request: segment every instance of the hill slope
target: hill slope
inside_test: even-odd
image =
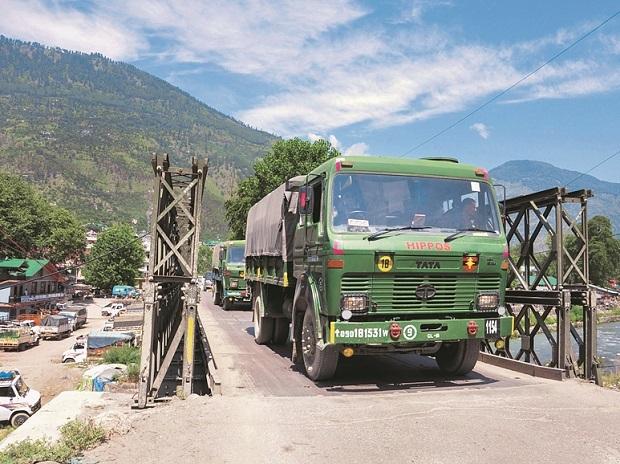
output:
[[[605,182],[589,175],[582,175],[578,172],[559,168],[548,163],[528,160],[513,160],[505,163],[491,170],[490,174],[494,181],[505,185],[507,189],[507,196],[511,197],[559,186],[563,186],[570,183],[566,188],[570,190],[591,189],[594,196],[588,201],[588,216],[603,215],[609,217],[616,232],[620,232],[620,183]]]
[[[151,153],[158,151],[170,153],[174,165],[186,165],[190,156],[203,157],[208,154],[210,167],[207,183],[205,201],[207,216],[203,223],[209,236],[226,234],[222,203],[239,178],[248,173],[255,158],[264,154],[276,137],[248,127],[218,112],[164,81],[129,65],[112,61],[98,54],[83,54],[0,37],[0,169],[22,175],[42,189],[48,198],[76,212],[84,221],[109,222],[113,220],[137,219],[141,227],[146,227],[152,176],[150,165]]]

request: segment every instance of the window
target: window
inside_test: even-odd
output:
[[[15,397],[15,393],[12,387],[10,386],[3,386],[5,387],[0,387],[0,397],[7,398],[11,398]]]
[[[313,192],[313,199],[312,223],[319,223],[321,219],[321,211],[322,189],[322,182],[318,182],[312,186]]]
[[[333,183],[333,199],[332,218],[334,230],[338,232],[374,232],[392,228],[413,227],[451,231],[462,229],[475,229],[500,232],[496,203],[489,183],[462,179],[376,174],[340,174],[335,176]]]
[[[245,262],[244,251],[245,251],[243,247],[232,247],[228,249],[227,260],[227,264],[242,264]]]

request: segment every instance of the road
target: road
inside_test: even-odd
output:
[[[175,401],[139,417],[131,432],[87,453],[86,463],[162,462],[265,463],[351,462],[362,463],[516,463],[529,462],[546,463],[565,462],[620,463],[620,394],[575,380],[559,382],[533,378],[479,363],[474,372],[463,378],[446,378],[440,375],[433,362],[414,356],[355,357],[340,367],[334,381],[314,385],[289,361],[289,350],[255,345],[252,335],[251,312],[237,310],[226,312],[212,305],[204,293],[199,313],[208,333],[223,384],[223,395],[218,397],[191,397],[185,401]]]
[[[45,403],[62,391],[75,389],[80,381],[83,370],[74,364],[62,364],[62,353],[72,345],[77,336],[89,333],[90,331],[103,328],[106,318],[101,316],[101,307],[111,300],[101,299],[87,306],[87,324],[73,333],[70,337],[60,340],[41,340],[39,346],[32,347],[22,352],[0,352],[0,364],[2,368],[16,368],[22,373],[27,384],[32,388],[39,391],[42,396],[42,403]]]

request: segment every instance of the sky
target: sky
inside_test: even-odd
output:
[[[0,35],[85,52],[99,52],[115,60],[128,62],[171,83],[207,104],[250,125],[284,137],[326,138],[344,153],[419,157],[445,155],[490,168],[512,159],[533,159],[584,172],[620,149],[620,15],[503,96],[428,143],[414,149],[523,77],[620,9],[619,2],[563,0],[505,2],[429,0],[364,1],[360,0],[182,0],[0,0]],[[620,183],[620,154],[590,173],[601,179]]]

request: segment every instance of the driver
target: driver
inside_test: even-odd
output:
[[[476,227],[476,223],[477,209],[475,200],[471,198],[464,198],[461,203],[461,214],[459,227],[464,229]]]

